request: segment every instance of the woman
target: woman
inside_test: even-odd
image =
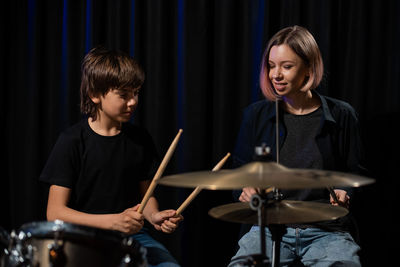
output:
[[[290,168],[301,168],[322,169],[359,173],[363,155],[356,112],[350,105],[342,101],[320,95],[314,90],[321,82],[323,75],[323,63],[318,45],[309,31],[302,27],[294,26],[282,29],[271,38],[263,55],[260,77],[260,86],[266,99],[246,107],[233,158],[236,167],[252,161],[255,147],[264,144],[271,148],[272,157],[276,156],[276,122],[275,101],[279,100],[279,163]],[[336,264],[344,264],[344,266],[361,266],[358,254],[360,248],[350,234],[349,215],[337,220],[304,225],[300,224],[286,225],[285,233],[282,238],[279,260],[282,266],[288,266],[299,259],[305,266],[332,266]],[[348,188],[335,188],[337,203],[326,189],[282,190],[283,199],[324,202],[349,208],[351,192]],[[234,266],[246,255],[260,254],[260,228],[254,225],[239,241],[239,249],[228,266]],[[239,200],[247,203],[256,192],[256,188],[246,187],[240,192]],[[270,230],[266,228],[267,256],[270,260],[272,256],[272,244]]]

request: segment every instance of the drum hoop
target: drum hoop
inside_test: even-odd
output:
[[[66,239],[71,238],[76,238],[99,239],[109,241],[116,243],[121,244],[124,237],[122,233],[115,231],[97,228],[81,225],[76,224],[68,223],[58,220],[54,221],[43,221],[33,222],[27,223],[22,225],[19,230],[25,233],[28,237],[47,238],[55,236],[56,232],[60,232],[60,238]]]

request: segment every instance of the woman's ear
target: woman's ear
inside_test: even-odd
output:
[[[313,80],[314,78],[311,72],[308,72],[305,76],[304,82],[302,88],[300,90],[304,92],[309,90],[314,88],[312,88],[312,87],[314,80]]]
[[[310,80],[310,77],[314,76],[313,75],[313,71],[312,73],[311,67],[307,67],[306,76],[307,80]]]

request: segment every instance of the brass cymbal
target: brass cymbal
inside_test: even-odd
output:
[[[300,201],[280,200],[267,204],[264,221],[268,224],[310,223],[314,222],[334,220],[345,215],[349,212],[346,208],[325,203],[321,203],[308,201]],[[231,222],[251,224],[258,224],[258,214],[256,210],[252,210],[249,204],[250,203],[239,202],[218,206],[213,208],[209,211],[209,215],[217,219]]]
[[[308,169],[291,169],[279,164],[275,162],[260,162],[256,161],[244,165],[235,169],[215,171],[207,171],[191,172],[167,176],[158,180],[158,184],[180,187],[200,187],[205,189],[218,190],[225,190],[240,189],[246,187],[266,188],[273,187],[284,189],[324,188],[325,187],[357,187],[368,184],[373,183],[374,179],[367,178],[353,174],[330,171],[326,170]]]

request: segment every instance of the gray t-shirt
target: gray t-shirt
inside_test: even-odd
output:
[[[320,107],[318,109],[308,114],[302,115],[296,115],[285,112],[283,115],[283,121],[287,131],[287,135],[280,151],[280,163],[289,168],[304,168],[321,169],[323,166],[322,157],[315,140],[315,138],[319,130],[322,111]]]
[[[289,168],[316,169],[322,169],[323,165],[322,157],[317,145],[315,138],[319,130],[322,111],[321,107],[310,113],[303,115],[297,115],[284,112],[283,117],[283,122],[287,130],[287,134],[284,140],[284,142],[280,151],[280,164],[281,164]],[[323,190],[317,190],[305,189],[303,190],[282,190],[285,199],[300,200],[319,199],[323,199],[325,198]]]

